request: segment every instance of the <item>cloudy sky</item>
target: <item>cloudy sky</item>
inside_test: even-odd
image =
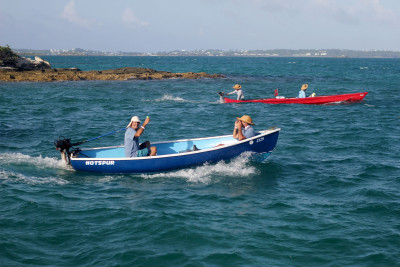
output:
[[[149,52],[180,50],[213,49],[231,50],[242,49],[328,49],[389,50],[400,51],[400,0],[167,0],[107,0],[0,0],[0,46],[8,45],[12,48],[47,49],[62,49],[79,48],[102,51]]]

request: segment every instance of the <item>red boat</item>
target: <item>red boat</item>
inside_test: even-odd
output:
[[[219,93],[221,97],[221,103],[245,103],[250,102],[272,104],[313,104],[317,105],[324,104],[333,104],[354,102],[358,102],[362,101],[364,97],[369,93],[367,92],[363,92],[361,93],[356,93],[336,95],[324,95],[311,97],[301,98],[287,98],[278,96],[274,98],[252,99],[246,100],[237,100],[226,98]]]

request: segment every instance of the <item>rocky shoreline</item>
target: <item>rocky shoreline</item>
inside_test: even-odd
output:
[[[76,68],[68,68],[60,69],[44,68],[40,70],[21,70],[10,68],[0,68],[0,81],[11,82],[41,82],[64,81],[100,80],[149,80],[156,79],[154,80],[169,79],[190,79],[213,78],[225,78],[225,76],[218,74],[208,74],[204,72],[196,73],[191,72],[181,73],[174,73],[163,71],[157,71],[149,68],[128,67],[123,68],[99,71],[82,71]]]

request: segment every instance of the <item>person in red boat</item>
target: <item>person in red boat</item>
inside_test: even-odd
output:
[[[307,90],[308,86],[308,84],[303,84],[300,91],[299,90],[299,94],[298,98],[304,98],[306,97],[305,92]]]
[[[236,90],[233,91],[225,94],[227,95],[234,94],[236,93],[237,95],[237,100],[244,100],[244,97],[241,85],[237,84],[232,88]]]

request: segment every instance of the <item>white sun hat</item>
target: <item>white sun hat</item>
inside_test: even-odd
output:
[[[130,127],[133,121],[134,122],[141,122],[138,116],[133,116],[130,121],[130,123],[126,126],[129,127]]]

